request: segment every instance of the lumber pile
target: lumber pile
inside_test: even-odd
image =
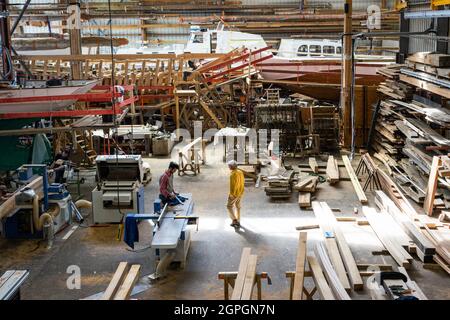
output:
[[[402,230],[403,232],[399,231],[395,226],[387,235],[383,232],[390,229],[387,225],[391,226],[394,225],[392,221],[389,222],[386,217],[381,217],[372,209],[366,207],[363,211],[370,224],[374,229],[381,241],[399,265],[407,266],[411,259],[400,247],[407,248],[411,252],[415,252],[421,261],[425,263],[431,263],[434,261],[446,271],[450,272],[450,234],[449,230],[450,223],[442,222],[437,219],[424,214],[425,210],[419,213],[411,204],[391,177],[377,166],[370,170],[375,170],[379,184],[379,188],[384,192],[376,191],[376,203],[384,215],[390,215]],[[409,246],[407,242],[414,242],[414,247]],[[366,154],[362,156],[370,159],[370,155]],[[404,233],[409,237],[409,241],[403,234]],[[374,161],[366,161],[370,165]],[[441,170],[446,170],[444,166]],[[394,239],[391,235],[395,235]]]
[[[341,230],[333,213],[329,206],[324,202],[313,202],[312,206],[320,227],[321,232],[323,236],[323,241],[331,261],[333,267],[342,286],[346,290],[363,290],[363,282],[358,270],[356,263],[346,240],[344,234]]]
[[[363,212],[373,230],[381,242],[398,265],[407,269],[409,269],[413,260],[412,256],[403,248],[408,247],[412,241],[400,228],[390,215],[383,212],[377,214],[376,209],[365,206],[363,208]]]
[[[279,168],[282,172],[275,176],[271,176],[267,177],[268,185],[265,189],[265,194],[271,198],[278,199],[283,199],[290,198],[292,193],[292,184],[295,172],[292,170],[287,170],[283,168]]]
[[[413,88],[409,85],[398,81],[401,71],[406,65],[400,64],[393,64],[395,65],[390,65],[380,68],[377,72],[382,75],[386,77],[385,81],[380,83],[377,89],[377,91],[389,97],[390,98],[403,101],[411,99],[413,96]]]
[[[141,266],[139,265],[130,265],[126,262],[121,262],[118,267],[112,279],[107,288],[102,295],[101,300],[128,300],[130,297],[133,289],[139,278]]]
[[[418,204],[423,205],[425,212],[430,215],[450,208],[450,184],[446,176],[448,174],[445,163],[433,163],[435,157],[447,157],[450,149],[450,141],[447,137],[447,132],[450,127],[450,111],[448,101],[450,94],[450,55],[421,52],[412,55],[407,59],[404,65],[395,65],[380,69],[379,73],[387,77],[387,81],[381,84],[378,91],[383,94],[375,124],[375,133],[371,148],[379,154],[379,158],[383,158],[394,180],[403,193]],[[433,100],[428,99],[433,94]]]
[[[415,252],[421,261],[425,263],[432,263],[435,251],[435,247],[433,243],[422,233],[419,227],[404,214],[401,211],[387,195],[382,191],[376,191],[376,196],[375,201],[377,205],[380,210],[389,214],[399,225],[407,235],[411,238],[415,245]]]

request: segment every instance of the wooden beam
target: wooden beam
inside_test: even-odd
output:
[[[352,102],[352,95],[351,97],[352,89],[353,72],[352,63],[352,45],[353,47],[352,36],[353,29],[352,20],[352,0],[345,0],[344,6],[344,10],[345,16],[344,15],[343,42],[343,72],[342,81],[341,98],[341,102],[342,110],[343,114],[350,114]],[[353,123],[351,126],[353,127]]]
[[[214,113],[209,107],[203,100],[199,99],[199,102],[200,104],[203,108],[213,120],[217,125],[219,129],[220,129],[224,128],[224,124],[220,121]]]
[[[10,214],[17,208],[17,205],[15,199],[21,192],[18,190],[0,205],[0,219],[7,217]],[[43,179],[42,177],[38,177],[32,181],[28,184],[23,187],[24,188],[28,188],[32,189],[41,197],[43,194]]]
[[[249,261],[251,250],[250,248],[244,248],[241,257],[238,271],[238,275],[236,279],[231,298],[231,300],[240,300],[245,281],[247,269]]]
[[[117,268],[113,277],[107,288],[103,294],[100,300],[110,300],[114,297],[128,270],[128,263],[126,262],[120,262],[118,268]]]
[[[240,300],[251,300],[256,277],[257,257],[256,255],[250,255],[246,272],[243,289],[242,290],[242,294]]]
[[[323,235],[326,241],[324,241],[329,258],[342,286],[347,290],[350,290],[350,285],[344,265],[344,263],[339,253],[339,251],[335,236],[335,231],[333,225],[333,221],[327,218],[321,203],[314,201],[312,205],[314,213],[318,221]]]
[[[305,265],[307,249],[307,232],[299,232],[299,241],[297,253],[296,266],[293,291],[293,300],[303,300],[303,293],[304,279]]]
[[[428,185],[426,192],[426,195],[424,203],[424,209],[426,213],[431,217],[433,213],[435,196],[438,183],[438,170],[441,165],[441,161],[439,157],[438,156],[434,156],[432,162],[429,176]]]
[[[363,212],[370,224],[370,225],[381,242],[384,246],[389,252],[392,257],[397,263],[400,266],[406,267],[406,268],[410,267],[410,262],[408,261],[413,259],[401,246],[397,244],[391,239],[391,235],[387,234],[385,227],[377,218],[378,214],[375,209],[363,206]]]
[[[430,92],[441,96],[445,98],[450,99],[450,90],[441,87],[432,83],[418,79],[402,74],[400,74],[400,81],[402,81],[412,85],[416,87]]]
[[[339,169],[337,161],[335,160],[333,156],[329,156],[327,163],[326,173],[327,175],[327,179],[330,184],[333,184],[339,181]]]
[[[330,287],[329,286],[326,280],[322,270],[315,256],[307,256],[308,263],[313,276],[314,281],[317,289],[323,300],[335,300],[335,298]]]
[[[309,192],[301,192],[300,191],[298,201],[300,209],[301,208],[309,208],[311,205],[311,193]]]
[[[335,217],[329,206],[324,202],[320,202],[323,209],[323,213],[331,220],[335,220],[336,222],[333,223],[333,227],[337,244],[344,264],[346,268],[348,276],[354,290],[363,290],[363,281],[361,277],[355,260],[350,249],[346,240],[344,234],[340,229],[338,225]]]
[[[356,175],[354,170],[348,157],[344,155],[342,158],[344,164],[352,183],[356,193],[359,200],[362,204],[367,204],[368,200],[360,183]]]
[[[81,26],[80,15],[74,14],[76,21],[68,31],[70,40],[70,55],[78,55],[82,54],[81,30],[81,29],[75,27],[79,25]],[[76,61],[71,61],[71,72],[72,79],[83,79],[82,74],[82,67],[80,62]],[[79,0],[71,0],[69,4],[80,6]]]
[[[343,286],[341,281],[327,253],[328,250],[325,248],[325,244],[322,242],[318,242],[315,248],[315,251],[318,261],[322,268],[326,277],[335,297],[339,300],[350,300],[346,290]]]
[[[309,160],[309,165],[313,172],[317,174],[319,171],[319,167],[317,162],[315,158],[314,157],[310,157]]]
[[[136,284],[139,278],[141,265],[132,265],[123,283],[117,292],[118,293],[114,296],[114,300],[128,300],[131,294],[135,284]]]

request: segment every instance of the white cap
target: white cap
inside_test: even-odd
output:
[[[228,166],[234,168],[238,167],[237,166],[237,162],[235,160],[231,160],[228,162]]]

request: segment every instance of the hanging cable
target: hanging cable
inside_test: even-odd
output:
[[[115,95],[116,91],[115,86],[115,69],[114,52],[112,28],[112,17],[111,4],[111,0],[108,0],[109,24],[110,41],[111,67],[112,98],[111,99],[113,111],[113,129],[117,135],[118,131],[118,127],[115,107],[116,101]],[[114,138],[113,142],[115,147],[116,167],[117,197],[117,206],[119,214],[122,215],[121,224],[123,223],[124,214],[121,209],[120,202],[120,190],[119,164],[119,159],[118,155],[119,149],[117,143]]]

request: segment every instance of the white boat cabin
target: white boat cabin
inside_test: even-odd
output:
[[[342,45],[341,41],[335,40],[316,40],[294,39],[282,39],[279,47],[277,55],[278,57],[293,58],[340,58],[342,54]]]

